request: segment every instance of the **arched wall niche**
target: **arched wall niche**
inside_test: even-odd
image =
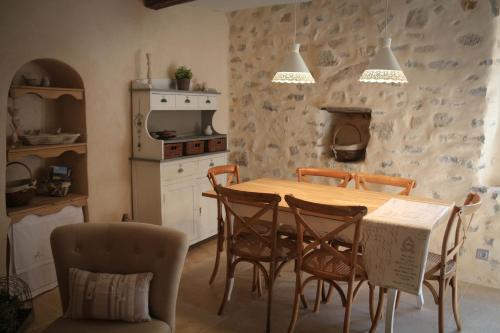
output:
[[[87,136],[84,83],[80,75],[73,67],[62,61],[55,59],[42,58],[28,61],[17,70],[12,79],[7,103],[8,109],[17,109],[16,115],[19,121],[19,134],[40,132],[54,134],[60,129],[64,133],[76,133],[81,134],[74,144],[66,145],[48,145],[30,146],[23,142],[13,143],[12,137],[13,131],[11,117],[8,112],[5,125],[6,137],[7,163],[14,161],[22,162],[30,168],[34,177],[40,181],[47,177],[49,166],[64,165],[72,168],[72,185],[70,189],[71,198],[76,197],[81,201],[85,201],[84,214],[87,215],[86,201],[88,193],[87,168]],[[12,166],[6,171],[5,178],[7,182],[11,180],[26,177],[26,169]],[[25,81],[25,77],[36,79],[36,86]],[[49,86],[40,86],[44,77],[49,79]],[[37,216],[35,198],[27,209],[33,208]],[[13,221],[12,210],[7,209],[7,213]]]
[[[80,89],[84,89],[83,81],[78,72],[69,65],[59,60],[45,58],[41,59],[37,59],[29,61],[19,68],[12,81],[12,85],[24,85],[23,75],[34,76],[41,79],[44,76],[48,76],[51,82],[50,86],[55,87],[59,87]]]

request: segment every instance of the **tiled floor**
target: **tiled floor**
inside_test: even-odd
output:
[[[220,317],[216,314],[223,291],[223,282],[224,268],[221,269],[213,286],[208,286],[208,280],[213,264],[214,242],[210,242],[190,250],[183,275],[177,310],[177,333],[244,332],[263,332],[265,327],[266,296],[259,298],[250,292],[251,272],[248,266],[241,266],[238,271],[232,298],[226,307],[224,315]],[[490,289],[462,283],[460,286],[463,327],[462,332],[484,333],[493,332],[500,332],[500,290]],[[426,291],[425,296],[426,303],[424,309],[417,310],[415,296],[404,295],[396,314],[395,333],[437,332],[437,308],[432,301],[431,295]],[[321,305],[320,312],[316,314],[309,309],[300,311],[299,320],[295,332],[341,332],[343,315],[343,309],[334,297],[330,304]],[[290,265],[278,280],[274,294],[272,332],[286,332],[291,312],[294,277]],[[57,288],[35,299],[36,318],[29,333],[39,332],[61,314]],[[370,326],[366,288],[361,290],[354,306],[351,332],[367,332]],[[456,331],[449,301],[446,311],[447,333]],[[314,288],[312,284],[306,294],[311,306],[313,301]],[[384,332],[384,320],[379,325],[377,332]]]

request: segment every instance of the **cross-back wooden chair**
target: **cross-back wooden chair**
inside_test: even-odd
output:
[[[313,176],[331,178],[338,180],[339,182],[337,186],[340,187],[346,187],[352,178],[352,175],[348,172],[343,171],[334,169],[324,168],[310,168],[302,167],[297,169],[296,174],[297,172],[297,180],[300,182],[310,182],[309,176]]]
[[[367,211],[367,207],[351,206],[335,206],[315,203],[299,199],[287,194],[285,199],[294,214],[297,231],[297,237],[296,241],[297,247],[296,284],[292,318],[288,329],[289,333],[293,331],[298,318],[299,304],[304,287],[309,281],[317,279],[320,283],[317,289],[317,300],[324,280],[336,288],[345,304],[345,311],[343,333],[349,332],[350,326],[350,319],[353,299],[358,290],[354,285],[357,280],[359,286],[367,278],[362,262],[362,258],[356,251],[342,251],[333,245],[331,241],[339,237],[340,233],[348,228],[354,228],[352,245],[356,248],[359,246],[361,230],[361,222]],[[318,225],[311,220],[309,216],[328,218],[335,221],[329,230],[319,230]],[[348,282],[347,295],[345,295],[337,282],[342,281]],[[302,271],[311,275],[302,282]],[[307,232],[308,241],[304,242],[304,232]]]
[[[238,263],[245,262],[253,264],[262,274],[268,289],[266,332],[270,332],[271,324],[271,313],[273,286],[280,270],[286,262],[296,259],[296,244],[291,239],[278,237],[278,205],[281,200],[280,195],[274,194],[239,191],[217,185],[215,189],[226,211],[226,242],[227,264],[225,290],[221,305],[219,309],[219,316],[223,313],[226,302],[230,299],[234,278],[235,269]],[[269,270],[265,269],[264,263],[269,263]]]
[[[214,189],[219,184],[216,176],[222,175],[226,175],[226,179],[225,186],[229,186],[234,183],[240,183],[241,181],[240,177],[239,166],[230,164],[231,165],[225,165],[217,166],[213,167],[208,170],[207,177]],[[209,284],[212,284],[217,274],[220,262],[220,257],[224,247],[224,220],[222,210],[222,203],[217,199],[217,241],[216,258],[214,266],[209,282]]]
[[[475,214],[479,209],[481,205],[481,199],[479,195],[474,193],[469,193],[464,203],[461,207],[455,206],[447,223],[444,235],[440,254],[428,252],[426,271],[423,283],[431,292],[435,302],[438,306],[439,330],[440,333],[444,333],[444,311],[446,289],[449,285],[452,289],[452,304],[454,317],[457,328],[460,332],[462,326],[460,316],[458,300],[457,271],[460,251],[466,238],[468,230]],[[383,303],[383,297],[379,297],[379,301],[377,307],[377,312],[374,319],[374,326],[376,326],[381,314]],[[438,283],[437,291],[430,281],[434,281]]]
[[[411,179],[390,176],[378,174],[360,173],[354,174],[355,185],[356,189],[365,190],[370,190],[369,184],[373,184],[390,186],[395,187],[402,188],[402,190],[397,194],[402,195],[409,195],[412,189],[416,187],[416,181]]]

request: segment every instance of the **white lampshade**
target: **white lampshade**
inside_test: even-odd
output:
[[[371,83],[408,83],[407,79],[400,67],[397,60],[393,54],[391,48],[391,38],[380,38],[380,48],[366,70],[364,71],[359,80],[360,82]]]
[[[302,57],[299,52],[300,48],[300,44],[294,44],[293,50],[288,54],[283,63],[279,71],[275,75],[272,82],[277,83],[285,83],[302,84],[315,83],[315,81]]]

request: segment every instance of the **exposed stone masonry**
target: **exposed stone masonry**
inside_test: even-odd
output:
[[[409,81],[408,85],[396,86],[361,84],[357,80],[375,53],[380,33],[384,27],[384,1],[348,0],[314,0],[299,4],[297,40],[302,45],[301,53],[317,81],[314,85],[287,85],[270,83],[272,78],[293,41],[293,5],[282,5],[228,13],[230,26],[231,116],[229,135],[230,160],[241,165],[244,179],[263,177],[295,178],[295,169],[300,166],[319,166],[410,177],[418,180],[415,195],[428,196],[461,202],[469,190],[480,192],[484,200],[484,206],[472,227],[463,252],[460,277],[468,281],[500,288],[500,241],[495,240],[500,234],[500,190],[479,185],[478,173],[484,166],[480,159],[485,141],[485,116],[488,105],[489,76],[495,66],[500,66],[500,59],[494,58],[492,50],[500,44],[496,39],[494,19],[499,14],[497,1],[479,1],[472,9],[464,10],[459,1],[413,0],[391,1],[388,29],[393,39],[393,49]],[[331,143],[331,115],[319,109],[325,106],[368,107],[372,109],[371,139],[364,163],[345,164],[335,162],[329,147]],[[486,262],[473,259],[477,247],[490,250],[490,259]],[[441,230],[430,245],[432,249],[439,250]]]

